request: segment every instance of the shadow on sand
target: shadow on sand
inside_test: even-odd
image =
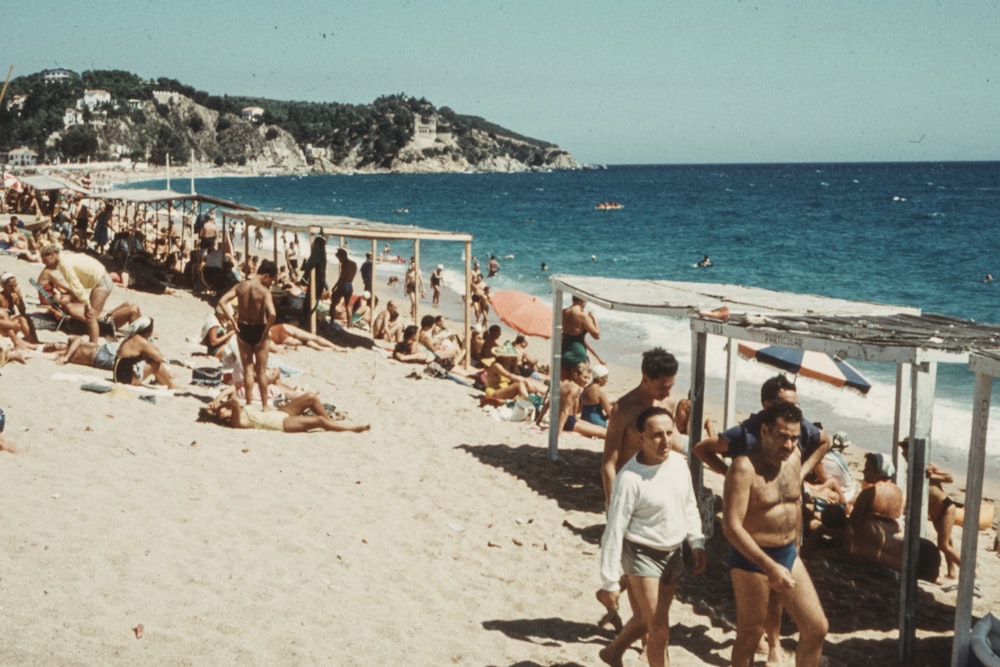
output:
[[[560,461],[549,462],[546,448],[528,445],[513,446],[497,444],[459,446],[484,464],[500,469],[526,483],[532,490],[556,501],[563,510],[594,513],[594,521],[590,526],[576,527],[566,520],[562,526],[589,544],[599,544],[603,528],[603,494],[599,474],[601,453],[585,450],[560,450]],[[894,632],[899,622],[899,584],[895,574],[882,568],[865,567],[815,558],[805,561],[830,623],[831,636],[863,631]],[[727,664],[715,654],[731,645],[735,631],[736,607],[728,571],[729,545],[722,535],[720,514],[716,515],[715,536],[707,542],[708,572],[702,576],[684,576],[678,589],[677,600],[690,604],[702,623],[694,626],[673,626],[671,642],[703,657],[707,664]],[[488,620],[483,626],[520,640],[555,646],[563,642],[604,643],[611,635],[593,624],[553,619]],[[836,642],[828,641],[825,652],[833,664],[897,665],[898,642],[893,639],[847,638]],[[954,624],[954,607],[937,601],[931,593],[922,588],[918,589],[916,625],[920,631],[949,633]],[[950,637],[918,637],[917,650],[920,656],[940,652],[943,662],[924,660],[922,664],[946,664],[950,656]],[[782,626],[783,646],[794,651],[795,626],[785,613]],[[721,644],[706,634],[710,627],[720,628],[729,638]]]

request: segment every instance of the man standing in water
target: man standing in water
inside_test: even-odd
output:
[[[775,402],[761,413],[760,440],[758,447],[734,460],[726,475],[724,494],[723,530],[731,545],[730,568],[737,608],[737,634],[732,653],[732,666],[750,667],[765,627],[770,598],[775,595],[795,623],[800,634],[796,657],[797,667],[817,667],[820,663],[824,638],[828,630],[828,623],[808,572],[797,554],[796,541],[801,523],[801,460],[797,450],[803,418],[798,406],[785,402]]]
[[[246,403],[252,403],[255,378],[259,386],[262,408],[266,412],[268,408],[268,385],[267,372],[269,331],[277,316],[270,289],[277,274],[276,265],[270,260],[263,260],[258,270],[256,278],[239,283],[227,292],[219,301],[225,315],[232,323],[237,332],[239,352],[244,371]],[[237,302],[238,322],[228,304],[235,298]]]

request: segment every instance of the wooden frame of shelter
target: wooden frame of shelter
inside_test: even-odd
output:
[[[917,308],[851,301],[732,285],[611,279],[557,274],[550,279],[553,289],[552,377],[559,377],[561,362],[561,315],[564,291],[605,308],[628,312],[689,318],[692,335],[690,443],[698,442],[702,436],[708,334],[729,339],[723,424],[728,427],[734,420],[736,339],[833,354],[839,357],[897,364],[892,457],[906,488],[905,543],[899,619],[899,656],[907,664],[914,658],[916,638],[915,618],[918,540],[926,531],[927,490],[923,473],[930,451],[937,363],[969,363],[972,350],[993,346],[1000,337],[1000,327],[935,315],[923,315]],[[970,565],[963,561],[960,583],[960,602],[956,612],[956,632],[952,665],[956,667],[964,636],[967,656],[974,559]],[[966,525],[976,526],[982,486],[983,454],[975,425],[967,481],[969,502],[975,497],[975,514],[966,514]],[[977,374],[976,425],[988,422],[988,386]],[[701,498],[703,465],[696,457],[688,458],[697,497]],[[973,356],[974,367],[1000,372],[1000,357]],[[558,459],[558,424],[549,423],[549,459]],[[905,432],[910,437],[909,466],[899,456],[896,444]],[[975,530],[963,535],[963,559],[975,546]],[[711,311],[724,306],[730,311],[726,319],[715,319]],[[551,415],[559,414],[558,392],[552,392]]]
[[[200,211],[202,203],[223,208],[251,212],[258,209],[247,205],[207,195],[194,193],[186,194],[168,190],[136,189],[119,189],[89,196],[96,199],[123,202],[125,210],[121,217],[130,223],[130,234],[134,234],[141,218],[144,225],[151,207],[155,215],[165,210],[167,214],[167,228],[165,236],[168,241],[173,235],[173,213],[178,210],[182,216],[189,216],[193,219]],[[185,241],[185,231],[188,227],[182,221],[179,236],[181,242]],[[158,239],[160,234],[158,223],[156,229]],[[128,212],[130,205],[133,209],[130,217]],[[192,244],[192,249],[196,249],[198,244]],[[141,216],[138,214],[142,207]],[[223,216],[227,213],[224,209]]]
[[[970,355],[969,367],[975,374],[975,394],[973,402],[973,417],[967,468],[966,502],[964,526],[976,527],[979,523],[982,501],[983,473],[985,465],[990,406],[994,379],[1000,376],[1000,350],[994,348],[989,350],[976,350]],[[978,537],[978,530],[962,530],[961,560],[951,661],[951,667],[964,667],[969,661],[972,619],[972,601],[974,592]]]
[[[465,272],[465,294],[471,294],[471,251],[472,235],[467,233],[432,230],[409,225],[401,225],[343,216],[295,213],[256,213],[224,212],[223,217],[223,233],[228,219],[242,220],[245,225],[274,230],[273,237],[277,239],[277,231],[287,231],[295,233],[308,232],[311,246],[314,236],[339,237],[338,247],[344,247],[344,239],[350,238],[371,240],[370,252],[373,258],[371,284],[372,304],[377,296],[377,274],[378,242],[400,240],[413,242],[413,256],[420,267],[420,240],[464,242]],[[464,305],[463,341],[470,341],[471,318],[471,301],[466,299]],[[310,332],[316,333],[316,314],[314,310],[309,325]],[[278,256],[278,244],[274,241],[273,256],[276,265]],[[246,253],[249,253],[249,232],[245,235]],[[419,297],[415,318],[415,324],[419,324]],[[468,347],[466,343],[465,366],[469,364]],[[318,295],[309,294],[310,302],[314,303]],[[310,279],[310,287],[317,283]]]

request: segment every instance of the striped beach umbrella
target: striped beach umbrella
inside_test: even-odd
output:
[[[808,377],[826,382],[835,386],[853,389],[863,394],[867,394],[871,388],[871,383],[849,364],[829,354],[744,341],[739,343],[738,351],[741,356],[773,366],[798,376]]]

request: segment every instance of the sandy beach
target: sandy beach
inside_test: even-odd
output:
[[[361,665],[594,665],[611,631],[597,627],[598,544],[603,526],[603,502],[598,471],[602,442],[564,435],[558,463],[547,461],[547,436],[518,423],[497,421],[480,409],[476,390],[449,380],[410,374],[417,368],[391,361],[380,349],[356,348],[346,353],[299,351],[282,355],[282,364],[301,370],[290,383],[317,390],[353,421],[372,423],[371,432],[291,434],[235,430],[194,421],[198,410],[215,392],[186,384],[192,371],[178,364],[171,368],[184,386],[179,392],[117,390],[105,395],[80,390],[83,382],[110,378],[111,373],[37,358],[0,369],[0,403],[7,415],[5,436],[25,452],[2,455],[5,548],[0,553],[0,665],[146,664]],[[897,665],[898,584],[891,572],[812,559],[808,563],[831,624],[825,651],[832,665]],[[671,661],[674,666],[727,665],[734,634],[735,607],[724,562],[727,546],[719,530],[709,544],[709,572],[684,578],[672,611]],[[159,296],[117,288],[109,303],[131,300],[156,321],[155,341],[168,358],[196,366],[211,365],[195,341],[210,306],[187,293]],[[920,583],[917,665],[944,665],[949,660],[956,593]],[[1000,559],[986,549],[996,536],[996,525],[980,533],[974,617],[982,616],[1000,601]],[[614,398],[638,382],[638,369],[614,368],[607,394]],[[25,288],[41,266],[0,256],[0,270],[13,272]],[[863,452],[851,446],[847,452],[859,479]],[[795,630],[786,618],[782,643],[793,650]],[[705,481],[721,494],[721,478],[707,472]],[[42,341],[63,340],[63,333],[41,331]],[[633,651],[625,664],[641,664]]]

